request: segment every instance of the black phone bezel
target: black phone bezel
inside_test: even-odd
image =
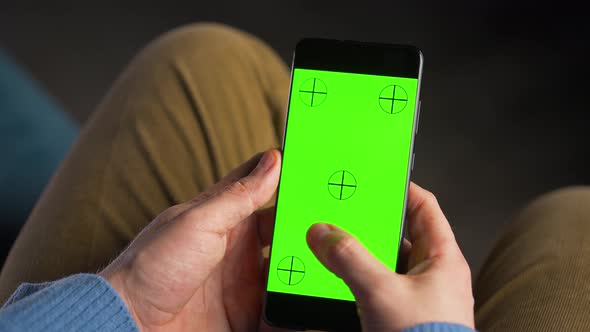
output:
[[[423,60],[422,52],[416,47],[409,45],[402,45],[326,39],[306,38],[298,42],[293,57],[291,76],[291,82],[294,68],[310,69],[365,74],[411,78],[418,78],[418,84],[416,107],[418,106]],[[276,292],[266,292],[263,314],[264,319],[269,325],[299,330],[314,329],[333,331],[360,331],[361,327],[355,302],[289,294]],[[411,169],[414,138],[412,137],[408,169],[408,185]],[[397,271],[402,273],[402,264],[397,264]],[[402,235],[405,230],[405,220],[402,220]],[[415,116],[413,135],[414,137],[417,122]],[[286,137],[287,121],[283,130]],[[404,257],[398,257],[398,262],[402,261]],[[398,250],[398,256],[402,256],[401,250]],[[285,143],[283,138],[283,149],[285,149]],[[276,203],[278,202],[278,190],[277,192]]]

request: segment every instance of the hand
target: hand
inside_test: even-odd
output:
[[[404,247],[408,254],[408,275],[397,274],[384,265],[373,256],[353,237],[335,226],[320,223],[312,226],[307,233],[308,244],[316,256],[327,268],[345,281],[355,296],[363,330],[372,332],[383,331],[398,331],[418,324],[430,322],[445,322],[461,324],[474,329],[473,299],[470,270],[456,242],[452,231],[434,196],[429,192],[412,183],[410,187],[407,214],[409,241],[404,239]]]
[[[126,304],[140,330],[191,331],[253,331],[269,327],[261,325],[260,316],[265,287],[264,260],[261,249],[271,241],[274,218],[273,210],[255,211],[271,198],[277,186],[279,176],[280,154],[278,150],[269,150],[261,157],[257,156],[237,168],[207,192],[190,201],[168,208],[146,227],[123,253],[100,274],[114,287]]]

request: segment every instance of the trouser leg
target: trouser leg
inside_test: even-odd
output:
[[[483,331],[590,331],[590,264],[590,187],[577,187],[563,189],[543,196],[524,209],[498,243],[487,260],[477,280],[475,288],[476,310],[476,326]]]
[[[36,282],[56,279],[72,273],[95,272],[116,256],[144,226],[163,210],[172,205],[190,199],[240,163],[259,151],[279,145],[282,133],[288,88],[288,69],[270,48],[252,36],[234,29],[213,24],[197,24],[173,31],[152,43],[137,56],[111,89],[83,131],[79,140],[48,186],[14,245],[0,276],[0,301],[4,300],[24,281]]]

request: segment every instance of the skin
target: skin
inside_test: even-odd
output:
[[[472,293],[470,269],[457,244],[450,226],[440,208],[434,195],[412,183],[410,187],[407,211],[409,240],[404,241],[404,250],[408,257],[408,274],[399,274],[391,270],[380,262],[352,236],[336,226],[322,223],[313,225],[307,233],[307,243],[316,256],[327,268],[345,281],[354,295],[364,331],[398,331],[411,326],[429,322],[444,322],[460,324],[474,329],[474,301]]]
[[[264,324],[261,319],[267,261],[261,251],[272,239],[274,216],[272,209],[258,209],[270,200],[278,185],[281,155],[278,150],[272,149],[244,163],[207,191],[190,201],[171,207],[162,213],[143,230],[125,251],[100,273],[116,290],[127,306],[139,329],[143,331],[280,331]],[[316,224],[310,228],[307,238],[310,247],[322,263],[349,284],[356,297],[364,331],[394,331],[420,323],[432,321],[454,322],[473,327],[473,304],[469,269],[457,246],[451,230],[433,195],[412,184],[409,198],[410,240],[405,247],[410,253],[410,274],[406,276],[394,273],[374,258],[350,235],[332,225]],[[356,272],[361,270],[367,272],[362,275]]]

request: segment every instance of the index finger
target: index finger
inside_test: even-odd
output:
[[[202,202],[197,202],[181,216],[183,220],[194,225],[197,229],[222,235],[249,216],[268,201],[272,196],[277,188],[280,169],[280,152],[274,148],[265,152],[255,168],[247,175],[235,181]]]
[[[441,209],[435,196],[430,192],[424,189],[412,182],[409,189],[407,208],[408,234],[413,246],[423,247],[425,250],[424,254],[429,258],[445,253],[446,250],[452,247],[457,247],[456,241],[450,225]]]

